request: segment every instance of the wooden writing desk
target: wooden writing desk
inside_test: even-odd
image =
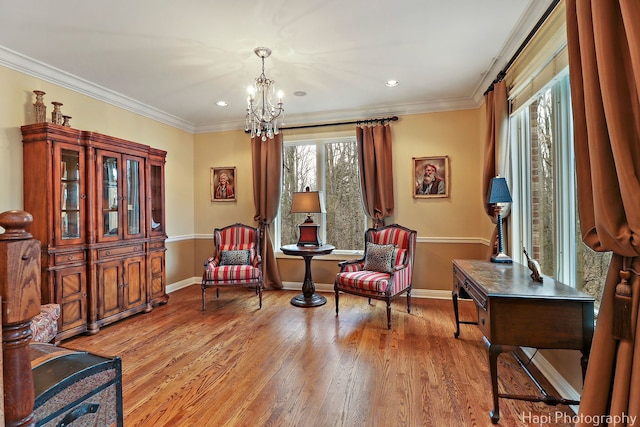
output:
[[[498,423],[499,417],[498,397],[534,401],[540,401],[551,404],[578,404],[576,402],[549,396],[531,374],[527,372],[543,393],[544,397],[498,394],[497,359],[500,353],[514,350],[521,346],[545,349],[581,349],[583,376],[586,370],[594,329],[594,298],[544,275],[544,283],[532,281],[529,268],[516,263],[508,264],[476,260],[453,260],[453,287],[452,294],[456,325],[455,337],[460,336],[460,324],[477,324],[484,336],[488,348],[490,373],[494,408],[490,415],[493,423]],[[458,297],[472,299],[477,307],[478,319],[472,322],[459,320]],[[526,365],[520,364],[526,371]]]

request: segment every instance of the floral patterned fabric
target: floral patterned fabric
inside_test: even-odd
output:
[[[35,316],[32,320],[31,326],[30,328],[32,332],[32,341],[47,343],[53,340],[57,334],[58,328],[58,320],[60,316],[60,306],[57,304],[47,304],[41,306],[41,313]]]

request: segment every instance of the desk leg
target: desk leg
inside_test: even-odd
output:
[[[498,379],[497,372],[497,358],[503,351],[503,347],[500,345],[491,345],[485,338],[485,342],[488,347],[490,374],[494,409],[490,413],[491,420],[493,424],[497,424],[500,418],[499,407]]]
[[[306,255],[303,257],[305,261],[305,276],[302,288],[302,294],[298,295],[291,299],[291,304],[296,306],[305,307],[314,307],[324,305],[327,299],[323,296],[315,293],[315,287],[311,273],[311,264],[312,256]]]
[[[459,319],[458,298],[458,294],[454,292],[453,294],[452,292],[452,297],[454,313],[456,325],[456,332],[455,332],[453,337],[458,338],[460,334],[460,323]]]

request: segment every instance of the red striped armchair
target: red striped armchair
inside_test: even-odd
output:
[[[340,292],[357,295],[375,299],[386,301],[387,311],[387,327],[391,330],[391,301],[403,293],[407,293],[407,312],[410,313],[410,308],[412,281],[412,274],[417,232],[396,224],[373,229],[368,229],[365,234],[365,251],[362,259],[339,262],[340,270],[336,277],[334,286],[336,307],[336,315],[338,315]]]
[[[206,310],[206,288],[216,287],[216,298],[219,298],[219,288],[229,286],[254,287],[259,298],[259,307],[262,308],[262,292],[264,285],[262,271],[262,262],[260,254],[260,241],[258,229],[244,224],[237,223],[226,227],[214,229],[214,254],[204,264],[204,271],[202,281],[202,310]]]

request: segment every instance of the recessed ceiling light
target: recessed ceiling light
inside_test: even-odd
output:
[[[395,87],[400,83],[396,80],[389,80],[386,82],[386,86],[389,87]]]
[[[307,93],[304,91],[295,91],[293,94],[296,96],[306,96]]]
[[[215,103],[217,104],[215,105],[221,106],[219,107],[224,107],[228,106],[228,103],[225,101],[219,101]]]

